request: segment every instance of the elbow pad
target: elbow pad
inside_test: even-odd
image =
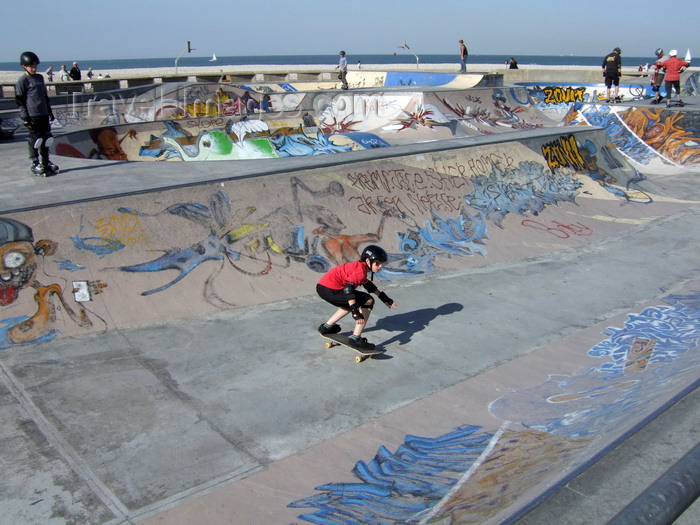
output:
[[[369,281],[363,285],[366,290],[370,293],[372,293],[376,292],[378,288],[377,287],[372,281]]]
[[[355,286],[355,284],[351,282],[347,282],[343,290],[344,293],[347,294],[354,294]]]

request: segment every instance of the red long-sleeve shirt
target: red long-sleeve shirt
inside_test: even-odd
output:
[[[333,268],[323,275],[319,282],[321,285],[334,290],[339,290],[344,288],[348,282],[354,283],[355,288],[368,282],[367,276],[369,269],[367,265],[364,261],[355,261],[342,264]]]
[[[689,63],[681,59],[676,56],[671,56],[666,60],[662,63],[662,67],[666,72],[665,81],[675,81],[680,80],[680,69],[684,67],[688,67]]]

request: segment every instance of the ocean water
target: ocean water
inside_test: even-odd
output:
[[[211,61],[211,57],[202,57],[182,56],[178,61],[178,67],[200,67],[215,66],[219,67],[249,65],[316,65],[320,64],[337,65],[338,55],[277,55],[255,56],[219,56],[216,61]],[[175,57],[161,58],[90,60],[78,60],[81,68],[84,72],[91,66],[94,71],[105,72],[118,69],[175,67]],[[514,56],[520,65],[585,66],[601,66],[603,56],[578,56],[568,55],[556,56],[534,55]],[[402,52],[395,54],[347,54],[349,65],[355,65],[359,60],[364,64],[416,64],[416,57],[410,53]],[[431,64],[460,63],[456,54],[445,54],[419,55],[419,64]],[[511,57],[501,55],[469,55],[468,64],[500,64]],[[623,66],[636,66],[653,62],[655,57],[628,57],[622,56]],[[56,72],[60,69],[60,64],[66,64],[69,70],[74,58],[70,58],[63,60],[43,60],[39,69],[40,73],[52,63]],[[20,70],[19,62],[0,62],[0,70],[7,71]]]

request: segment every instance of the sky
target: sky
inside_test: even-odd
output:
[[[230,0],[121,0],[97,2],[93,0],[33,0],[29,3],[15,0],[3,3],[0,39],[0,62],[16,62],[24,50],[35,51],[43,62],[87,62],[91,59],[145,58],[178,57],[189,39],[194,50],[190,56],[288,55],[335,54],[343,48],[349,56],[403,52],[399,47],[405,40],[416,54],[458,54],[458,39],[464,39],[470,54],[515,56],[522,55],[561,55],[604,56],[617,46],[622,48],[622,56],[652,57],[655,48],[678,49],[681,56],[689,49],[700,58],[700,3],[695,0],[673,0],[666,5],[646,0],[583,1],[547,0],[420,0],[284,0],[257,2]]]

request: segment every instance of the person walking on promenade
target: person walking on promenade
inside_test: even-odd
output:
[[[667,58],[662,48],[657,48],[655,52],[657,59],[653,66],[654,68],[654,74],[651,81],[652,89],[655,94],[655,98],[650,102],[653,104],[659,104],[663,98],[660,93],[660,88],[664,80],[664,72],[662,64]]]
[[[680,82],[680,75],[689,65],[690,63],[677,57],[677,50],[673,49],[669,51],[669,58],[663,62],[662,67],[666,73],[665,76],[665,88],[667,96],[666,106],[670,108],[673,95],[673,91],[675,88],[677,105],[682,106]]]
[[[70,78],[75,81],[79,81],[82,77],[80,69],[77,62],[73,62],[73,66],[69,73]]]
[[[32,172],[36,175],[44,177],[57,172],[59,167],[49,161],[49,147],[53,140],[50,124],[54,118],[43,75],[37,73],[37,67],[40,62],[38,56],[29,50],[20,55],[20,64],[26,72],[17,81],[15,87],[15,100],[19,110],[21,120],[28,129],[28,146]]]
[[[61,69],[59,72],[59,80],[63,82],[71,80],[70,76],[66,68],[66,64],[62,64],[64,65],[61,65]]]
[[[613,101],[618,102],[621,100],[619,96],[619,85],[621,73],[621,50],[619,47],[615,47],[613,51],[604,58],[602,65],[606,89],[606,102],[610,102]],[[614,84],[614,98],[611,100],[611,89]]]
[[[341,81],[343,90],[347,90],[349,87],[347,81],[347,70],[348,64],[347,59],[345,55],[345,51],[341,50],[339,54],[340,56],[339,63],[336,69],[339,69],[339,75],[338,77]]]
[[[50,65],[45,72],[46,77],[49,82],[53,82],[53,75],[54,77],[53,69],[53,65]]]
[[[460,73],[466,73],[466,66],[468,55],[468,50],[462,38],[459,41],[460,55],[460,65],[461,63]]]
[[[377,245],[369,245],[361,253],[360,260],[342,264],[331,269],[319,280],[316,289],[319,296],[339,309],[324,323],[319,326],[318,330],[322,335],[339,333],[342,329],[337,323],[350,312],[355,322],[353,334],[349,339],[349,344],[359,350],[374,350],[375,346],[362,337],[363,330],[365,329],[375,302],[370,294],[375,293],[380,300],[389,308],[396,308],[397,304],[375,285],[372,280],[368,280],[367,274],[371,272],[372,276],[379,271],[388,259],[386,251]],[[369,294],[357,289],[361,284]]]
[[[508,65],[509,63],[509,69],[519,69],[517,61],[513,58],[515,57],[511,57],[509,60]]]

